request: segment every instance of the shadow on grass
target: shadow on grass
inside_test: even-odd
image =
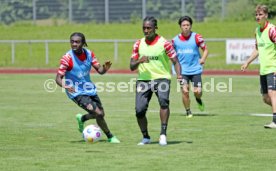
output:
[[[179,144],[184,143],[191,144],[194,142],[190,141],[167,141],[167,144],[170,145]],[[154,141],[149,144],[159,144],[159,141]]]
[[[193,113],[193,116],[204,116],[202,117],[207,116],[216,116],[216,114],[212,114],[204,113]]]
[[[73,141],[68,141],[71,143],[85,143],[85,140],[75,140]],[[97,142],[95,143],[102,142],[107,142],[107,140],[100,140]],[[91,142],[91,144],[92,144],[92,143]]]
[[[192,113],[194,117],[199,117],[197,116],[201,117],[205,117],[210,116],[208,117],[213,116],[217,116],[217,114],[201,113]],[[180,113],[172,113],[175,114],[183,116],[186,116],[186,114]]]
[[[96,150],[87,150],[84,152],[89,153],[102,153],[104,151]]]
[[[84,143],[86,141],[84,140],[76,140],[72,141],[68,141],[71,143]]]
[[[167,144],[170,145],[179,144],[184,143],[191,144],[194,142],[192,141],[168,141]],[[70,143],[82,143],[80,144],[86,143],[85,140],[77,140],[75,141],[70,141]],[[105,140],[101,140],[99,141],[94,144],[99,143],[104,143],[108,141]],[[85,151],[89,153],[90,152],[100,152],[102,151],[88,150],[89,151]],[[154,141],[149,144],[159,144],[159,141]],[[93,144],[92,142],[91,144]]]

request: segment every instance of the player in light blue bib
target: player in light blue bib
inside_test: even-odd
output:
[[[190,108],[190,104],[189,91],[190,87],[189,83],[191,82],[193,86],[192,86],[195,98],[199,108],[202,112],[204,109],[204,104],[201,98],[202,96],[202,81],[201,76],[203,69],[203,65],[205,62],[208,55],[208,50],[204,40],[201,35],[191,31],[192,25],[192,19],[188,16],[184,16],[179,19],[178,23],[180,27],[182,32],[173,38],[172,42],[177,54],[178,60],[181,66],[182,81],[180,82],[181,86],[182,94],[182,99],[184,106],[186,110],[187,118],[191,118],[193,116]],[[203,52],[202,56],[200,55],[199,48],[201,48]]]
[[[75,115],[78,122],[79,130],[82,134],[84,127],[84,122],[90,119],[96,119],[97,124],[101,128],[108,138],[108,142],[113,143],[121,143],[110,131],[104,118],[105,113],[100,99],[97,93],[95,84],[91,81],[90,76],[90,72],[92,67],[100,74],[105,74],[110,68],[112,63],[109,61],[107,61],[102,65],[98,62],[93,52],[85,48],[87,45],[85,37],[82,33],[76,32],[71,34],[70,39],[71,49],[62,57],[57,75],[56,76],[56,83],[61,87],[65,89],[68,97],[73,101],[80,107],[88,112],[88,113],[84,115],[80,114]]]

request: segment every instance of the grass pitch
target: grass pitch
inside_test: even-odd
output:
[[[172,79],[171,99],[171,114],[168,129],[168,145],[164,147],[159,146],[158,142],[160,127],[157,98],[153,96],[148,110],[149,130],[153,143],[146,146],[139,146],[135,145],[141,140],[141,134],[135,119],[134,108],[135,92],[121,92],[117,90],[113,92],[106,89],[98,93],[105,108],[107,122],[112,132],[121,140],[121,144],[108,144],[104,135],[101,142],[90,144],[85,143],[77,129],[77,123],[74,115],[79,112],[84,113],[82,109],[68,99],[61,89],[57,88],[54,92],[47,92],[44,87],[45,80],[53,79],[56,75],[31,75],[0,75],[1,98],[0,113],[0,160],[1,170],[67,170],[171,170],[230,170],[274,170],[276,165],[274,161],[276,154],[275,144],[276,136],[275,130],[268,130],[263,128],[264,123],[271,121],[271,117],[263,117],[251,116],[252,113],[271,113],[270,107],[263,104],[259,90],[258,76],[249,77],[241,76],[203,76],[205,91],[203,97],[207,109],[203,112],[198,111],[195,100],[191,94],[192,111],[195,116],[191,119],[185,119],[184,110],[181,100],[181,94],[177,90],[176,80]],[[105,83],[114,82],[117,87],[122,82],[127,83],[137,75],[114,75],[108,74],[103,76],[96,75],[92,76],[92,81]],[[95,120],[91,120],[86,124],[94,124]],[[215,87],[212,88],[212,81]]]

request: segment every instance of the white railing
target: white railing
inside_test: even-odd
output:
[[[45,51],[45,64],[48,64],[49,62],[49,44],[52,43],[67,43],[70,41],[66,40],[0,40],[0,44],[10,44],[11,46],[11,62],[13,65],[15,61],[16,49],[16,44],[20,43],[24,43],[28,44],[33,43],[44,43]],[[85,41],[87,42],[98,43],[113,43],[114,45],[114,55],[113,55],[115,63],[117,60],[118,62],[118,43],[129,43],[133,42],[133,43],[137,40],[131,39],[89,39]],[[230,39],[228,38],[209,38],[204,40],[207,42],[226,42],[227,39]]]

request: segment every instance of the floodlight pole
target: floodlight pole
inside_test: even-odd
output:
[[[48,65],[49,63],[49,47],[48,40],[45,40],[45,64]]]
[[[72,0],[69,0],[68,3],[68,11],[69,15],[68,13],[69,20],[69,23],[72,23]]]
[[[221,7],[222,11],[221,9],[221,19],[223,20],[225,16],[225,10],[226,0],[222,0],[221,2],[222,2]]]
[[[109,0],[105,0],[105,24],[108,24],[109,22]]]
[[[14,64],[15,60],[15,43],[12,39],[11,44],[11,55],[12,53],[11,58],[11,63]]]
[[[146,13],[146,0],[142,0],[142,19],[144,19],[145,18],[147,14]]]
[[[36,23],[36,0],[34,0],[32,1],[33,11],[33,25],[37,24]]]
[[[185,14],[185,0],[181,0],[181,13],[183,17]]]

